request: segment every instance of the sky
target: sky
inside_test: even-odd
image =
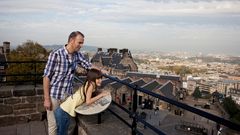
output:
[[[65,44],[70,33],[77,30],[85,34],[85,45],[96,46],[106,48],[112,47],[117,48],[125,48],[141,50],[174,51],[198,52],[207,53],[218,53],[236,55],[240,56],[240,0],[70,0],[43,0],[39,1],[35,0],[0,0],[0,42],[6,41],[10,41],[12,45],[19,45],[28,40],[32,40],[43,45]]]

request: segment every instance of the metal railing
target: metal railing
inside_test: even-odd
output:
[[[46,62],[47,61],[8,61],[4,62],[0,61],[0,66],[1,64],[3,68],[1,72],[0,73],[0,84],[16,84],[27,83],[31,83],[35,85],[35,87],[37,83],[42,83],[42,79],[41,77],[43,74],[43,67],[45,66]]]
[[[141,122],[142,123],[147,127],[154,131],[156,133],[162,135],[166,134],[164,133],[141,118],[139,116],[136,112],[137,108],[137,93],[138,91],[159,99],[176,106],[189,111],[195,114],[197,114],[203,117],[213,121],[217,123],[225,126],[231,129],[238,131],[240,131],[240,125],[237,124],[230,121],[217,116],[199,109],[192,107],[188,105],[171,99],[155,93],[137,86],[132,84],[130,84],[127,82],[122,81],[117,78],[104,74],[105,77],[122,84],[127,86],[134,90],[133,99],[132,104],[133,102],[133,111],[131,112],[126,109],[120,105],[114,102],[113,103],[123,110],[129,114],[133,120],[132,125],[131,123],[132,135],[135,135],[140,132],[137,129],[137,121]],[[125,121],[123,122],[129,126],[129,123],[128,123],[121,118],[120,116],[117,116],[120,120]],[[117,114],[112,113],[115,115]],[[111,109],[110,112],[112,112]]]

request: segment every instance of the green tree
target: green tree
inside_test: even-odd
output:
[[[223,105],[227,112],[229,113],[230,117],[232,117],[239,111],[236,104],[232,99],[231,97],[226,97],[223,102]]]
[[[238,110],[238,112],[230,119],[231,121],[236,123],[239,124],[240,124],[240,111],[239,113],[240,110]]]
[[[12,61],[14,60],[14,61],[18,60],[23,61],[23,60],[27,61],[25,60],[32,61],[36,61],[46,59],[46,56],[48,56],[48,52],[47,51],[43,46],[36,42],[34,42],[30,40],[27,41],[23,43],[23,44],[19,46],[15,49],[11,51],[10,56],[9,54],[8,59]]]
[[[39,43],[28,40],[18,47],[10,52],[10,53],[7,57],[8,61],[18,61],[16,62],[28,61],[32,63],[9,63],[8,66],[7,70],[7,74],[42,74],[45,64],[45,62],[37,63],[36,64],[33,62],[38,61],[43,61],[47,60],[48,54],[49,54],[45,48],[41,45]],[[35,76],[31,75],[24,75],[22,76],[9,76],[7,77],[7,81],[16,81],[31,80],[35,79]],[[41,77],[39,75],[37,79],[39,79],[40,81]]]
[[[230,120],[233,122],[240,124],[240,109],[239,109],[237,104],[233,101],[231,97],[226,97],[223,101],[223,106],[226,111],[227,111],[230,116]]]
[[[201,97],[201,93],[199,87],[196,87],[192,95],[195,99],[197,99]]]

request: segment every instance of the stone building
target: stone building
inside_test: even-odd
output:
[[[105,89],[110,90],[112,95],[113,100],[120,104],[124,105],[128,104],[131,100],[132,96],[132,90],[128,87],[127,86],[117,82],[110,82],[112,83],[108,83],[104,88]],[[125,82],[130,83],[132,82],[131,78],[123,78],[125,79],[121,79],[121,81]]]
[[[7,60],[7,55],[10,54],[10,42],[5,41],[1,47],[0,45],[0,82],[6,81],[6,76],[4,76],[6,73],[7,63],[5,63]]]
[[[128,77],[121,79],[121,80],[130,84],[135,85],[146,90],[156,93],[171,99],[176,100],[177,100],[176,95],[175,84],[170,81],[167,82],[162,84],[157,81],[156,79],[149,81],[144,80],[143,78],[137,79],[138,80]],[[133,97],[133,94],[134,90],[125,85],[122,84],[117,82],[113,82],[108,79],[104,79],[102,83],[102,89],[111,91],[112,97],[114,101],[122,105],[131,106],[131,102]],[[137,99],[138,106],[140,107],[144,104],[144,108],[151,109],[155,108],[166,109],[175,109],[171,105],[165,102],[153,97],[141,92],[138,92]]]
[[[92,57],[91,62],[92,63],[97,66],[100,67],[104,67],[110,74],[115,75],[121,77],[123,77],[127,71],[138,71],[138,68],[132,57],[131,52],[127,49],[122,49],[118,51],[116,48],[109,48],[107,52],[103,52],[102,49],[103,48],[98,48],[98,50],[96,54]]]
[[[173,84],[173,86],[176,91],[176,92],[182,89],[183,86],[181,85],[183,84],[182,81],[181,77],[177,75],[159,75],[151,73],[146,73],[134,72],[130,72],[130,71],[126,73],[126,77],[130,77],[136,80],[136,79],[140,79],[141,78],[145,80],[147,82],[149,82],[155,79],[159,84],[164,84],[168,82],[169,81],[171,81]]]
[[[6,58],[4,54],[0,54],[0,82],[2,82],[6,81],[6,76],[4,76],[6,73],[7,64],[3,62],[6,62]]]
[[[135,80],[143,78],[146,82],[147,80],[147,82],[157,78],[157,74],[145,73],[137,72],[133,72],[129,71],[127,72],[126,73],[126,77],[130,77],[134,79]]]
[[[231,96],[231,97],[235,102],[236,104],[240,105],[240,89],[236,88],[237,89],[233,88],[230,88],[227,93],[227,96]]]
[[[10,53],[10,42],[6,41],[2,43],[4,44],[1,46],[0,47],[0,54],[2,54],[6,55]]]

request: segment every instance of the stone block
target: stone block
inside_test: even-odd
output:
[[[36,103],[43,102],[43,96],[32,96],[30,97],[26,97],[26,101],[29,103]]]
[[[36,104],[28,103],[23,104],[25,103],[20,103],[22,104],[17,104],[13,106],[14,110],[25,109],[35,108],[36,106]]]
[[[6,105],[0,105],[0,109],[1,107],[0,112],[0,117],[1,115],[5,115],[12,114],[13,113],[13,109],[12,106]]]
[[[46,110],[44,107],[43,103],[38,103],[37,106],[37,111],[40,112],[45,112]]]
[[[27,103],[26,98],[27,97],[20,97],[22,98],[21,103]]]
[[[30,114],[30,117],[31,121],[40,121],[42,118],[42,113],[33,113],[35,114]]]
[[[36,113],[36,109],[35,108],[33,109],[26,109],[16,110],[15,109],[13,113],[16,115],[28,114],[35,113]]]
[[[1,86],[0,94],[0,98],[5,98],[12,97],[12,91],[10,90],[1,89],[3,88]]]
[[[5,99],[4,100],[4,104],[14,104],[21,103],[21,99],[19,98],[7,98]]]
[[[13,95],[18,97],[21,96],[32,96],[36,95],[36,90],[35,92],[34,86],[30,85],[26,85],[22,86],[16,86],[13,90]]]
[[[42,85],[39,85],[35,88],[37,95],[43,95],[43,86]]]
[[[3,103],[3,99],[1,97],[0,99],[0,103]]]
[[[15,116],[16,123],[19,124],[26,123],[30,121],[30,116],[28,115],[23,115],[19,116]]]
[[[12,125],[16,123],[15,117],[11,116],[0,116],[0,127],[5,126]]]

